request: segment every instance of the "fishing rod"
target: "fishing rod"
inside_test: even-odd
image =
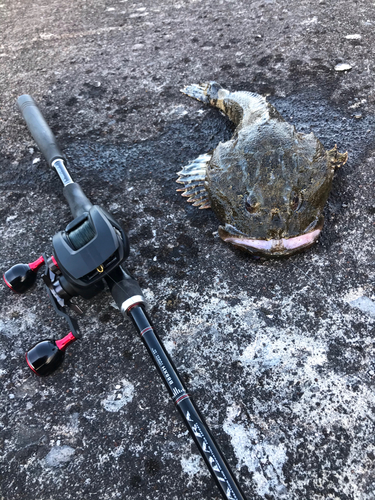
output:
[[[37,278],[37,271],[44,266],[42,277],[46,286],[47,293],[54,309],[69,325],[69,333],[60,340],[48,339],[40,341],[26,352],[26,361],[30,369],[39,376],[46,376],[54,372],[62,364],[67,347],[81,337],[77,320],[68,313],[68,309],[82,313],[70,300],[77,296],[90,299],[104,290],[106,284],[124,317],[130,317],[167,389],[221,493],[225,500],[245,500],[244,495],[227,462],[201,414],[180,378],[175,366],[154,328],[146,310],[144,298],[140,286],[123,265],[129,254],[129,242],[127,236],[115,219],[104,209],[91,203],[79,185],[73,181],[67,169],[67,160],[60,150],[55,138],[33,98],[27,94],[18,98],[17,103],[31,134],[50,167],[55,169],[63,185],[63,193],[69,205],[73,219],[64,229],[53,236],[51,256],[42,255],[32,263],[15,265],[4,273],[4,281],[11,290],[18,293],[24,293],[32,288]]]

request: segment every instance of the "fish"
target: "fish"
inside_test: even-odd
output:
[[[181,92],[204,103],[219,108],[236,126],[231,140],[220,142],[213,151],[201,155],[178,171],[177,183],[184,185],[178,189],[187,200],[200,209],[211,208],[219,220],[218,234],[223,241],[257,256],[270,257],[289,256],[311,247],[318,239],[323,227],[324,219],[323,211],[330,192],[335,171],[348,160],[348,152],[340,153],[336,145],[327,151],[313,132],[306,134],[297,132],[295,126],[287,122],[266,98],[258,94],[246,91],[228,91],[216,82],[186,85]]]

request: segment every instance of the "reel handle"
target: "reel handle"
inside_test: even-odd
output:
[[[33,287],[37,279],[37,272],[40,267],[45,263],[43,255],[34,262],[27,264],[17,264],[13,266],[4,273],[3,278],[7,286],[13,291],[21,294],[26,292]]]
[[[41,341],[34,345],[26,354],[26,362],[31,370],[38,375],[43,376],[47,376],[49,375],[59,368],[63,361],[65,356],[65,351],[68,346],[78,339],[70,332],[65,337],[59,340],[49,339]]]
[[[31,134],[49,165],[51,168],[54,160],[59,159],[64,159],[64,156],[59,148],[55,137],[34,100],[30,95],[24,94],[19,97],[17,101],[18,107],[24,118]]]

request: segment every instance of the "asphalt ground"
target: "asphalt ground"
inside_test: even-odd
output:
[[[92,201],[110,210],[128,233],[132,249],[127,264],[143,288],[149,310],[158,331],[249,499],[371,500],[375,498],[375,397],[374,186],[375,174],[374,3],[369,1],[228,1],[144,2],[87,0],[39,2],[0,0],[0,267],[3,272],[15,263],[35,260],[42,252],[51,253],[51,238],[71,220],[57,174],[47,167],[14,103],[24,92],[34,96],[69,160],[69,171]],[[47,379],[35,377],[25,365],[24,352],[41,338],[62,337],[66,328],[50,306],[41,280],[33,291],[15,297],[4,284],[0,289],[0,382],[1,500],[43,499],[212,500],[221,498],[131,323],[124,321],[108,292],[88,301],[76,300],[85,314],[79,321],[84,338],[69,349],[63,367]],[[215,80],[229,90],[250,90],[267,96],[282,115],[302,132],[314,131],[328,150],[335,145],[349,153],[349,162],[337,172],[326,208],[324,229],[317,243],[307,251],[284,260],[257,260],[221,241],[217,234],[218,221],[212,211],[193,208],[176,191],[176,173],[184,165],[232,136],[233,126],[222,114],[180,94],[183,85]],[[338,71],[343,63],[351,69]]]

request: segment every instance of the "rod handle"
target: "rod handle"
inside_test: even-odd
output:
[[[86,212],[89,212],[93,206],[89,199],[87,198],[82,189],[78,183],[70,183],[63,188],[63,194],[69,205],[72,215],[74,219],[79,216]]]
[[[24,94],[19,97],[17,101],[17,105],[25,120],[29,130],[36,143],[43,154],[48,164],[52,167],[52,162],[58,158],[65,159],[58,145],[55,137],[34,100],[30,95]]]
[[[124,269],[120,266],[119,266],[105,277],[107,284],[114,299],[121,312],[126,316],[128,307],[132,304],[139,302],[144,302],[141,289],[137,281]]]

